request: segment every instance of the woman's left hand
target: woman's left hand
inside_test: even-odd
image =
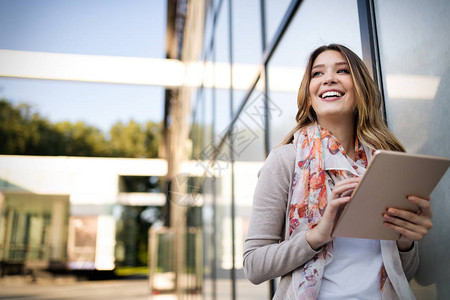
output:
[[[408,196],[408,201],[415,204],[419,207],[419,211],[416,213],[409,211],[396,208],[388,208],[386,213],[384,215],[385,225],[395,231],[401,234],[400,239],[396,242],[400,251],[408,251],[412,246],[413,242],[421,240],[428,232],[432,227],[432,221],[431,223],[432,214],[430,202],[430,197],[427,199],[416,196]]]

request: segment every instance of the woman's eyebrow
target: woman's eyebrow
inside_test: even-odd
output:
[[[318,64],[320,65],[316,65],[312,67],[312,70],[318,68],[325,67],[325,65],[323,64]],[[348,63],[344,61],[340,62],[336,62],[335,65],[348,65]]]
[[[313,69],[320,68],[326,66],[323,64],[318,64],[320,65],[316,65],[311,68]]]

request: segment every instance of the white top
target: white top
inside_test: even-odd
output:
[[[354,299],[381,299],[380,282],[380,271],[383,263],[382,258],[380,240],[345,238],[335,238],[333,242],[334,250],[332,261],[325,267],[318,299],[328,299],[332,300],[337,299],[347,300]]]

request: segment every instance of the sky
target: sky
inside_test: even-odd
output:
[[[76,54],[159,58],[165,57],[166,13],[166,0],[77,0],[38,0],[34,1],[18,0],[0,0],[0,49],[50,52]],[[141,123],[148,120],[159,122],[163,119],[164,89],[160,87],[137,85],[130,85],[43,80],[0,77],[0,98],[5,98],[14,103],[24,102],[29,104],[41,115],[54,122],[68,120],[73,122],[81,120],[106,132],[117,121],[128,122],[131,118]]]

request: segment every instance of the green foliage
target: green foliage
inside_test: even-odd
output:
[[[83,122],[79,121],[73,124],[67,121],[55,123],[53,128],[58,132],[59,138],[54,145],[59,151],[57,152],[63,153],[68,156],[109,156],[107,145],[107,142],[100,130]]]
[[[193,123],[190,128],[189,137],[192,143],[192,149],[190,155],[190,159],[194,159],[206,160],[210,159],[210,148],[213,144],[213,140],[217,143],[217,139],[221,136],[212,136],[213,132],[213,128],[212,128],[211,124],[201,125],[203,124]]]
[[[30,106],[26,104],[13,105],[4,99],[0,99],[0,154],[29,155],[54,155],[77,156],[104,156],[127,157],[142,157],[153,158],[158,157],[158,151],[160,140],[161,125],[151,122],[139,124],[131,119],[127,125],[120,122],[113,125],[110,131],[110,138],[106,138],[100,130],[81,121],[74,123],[66,121],[53,124],[32,110]]]
[[[132,153],[132,157],[157,157],[158,154],[160,126],[152,122],[148,122],[142,126],[131,119],[127,125],[126,125],[121,122],[116,123],[110,130],[110,142],[111,150],[114,156],[128,156]]]

